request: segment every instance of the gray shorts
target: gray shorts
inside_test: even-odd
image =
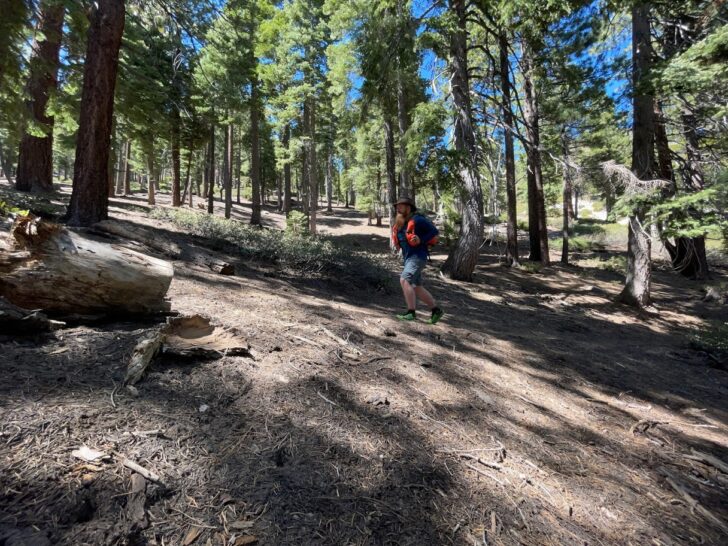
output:
[[[422,286],[422,278],[424,269],[426,265],[426,260],[415,256],[411,256],[404,261],[404,268],[400,276],[400,278],[408,281],[411,286]]]

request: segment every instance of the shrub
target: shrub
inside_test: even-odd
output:
[[[316,274],[324,275],[357,283],[361,281],[382,289],[389,290],[392,284],[391,275],[387,269],[377,262],[374,256],[338,246],[332,241],[324,237],[312,237],[291,232],[250,226],[239,221],[186,210],[166,209],[154,209],[151,213],[152,218],[168,220],[192,234],[207,239],[213,248],[223,248],[227,245],[232,245],[245,258],[278,264],[292,271],[309,275]]]
[[[702,328],[694,331],[690,338],[690,345],[694,348],[709,352],[715,351],[728,352],[728,322],[711,321],[709,328]]]
[[[575,236],[577,237],[569,237],[569,252],[583,252],[597,249],[601,249],[601,245],[592,240],[582,237]],[[557,238],[550,241],[549,244],[550,248],[560,251],[563,245],[563,238]]]
[[[293,235],[309,235],[308,221],[306,216],[301,211],[291,211],[286,221],[286,233]]]

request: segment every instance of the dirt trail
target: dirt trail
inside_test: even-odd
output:
[[[728,477],[708,455],[728,463],[728,373],[688,343],[687,327],[702,327],[707,319],[728,320],[725,308],[703,303],[697,287],[668,272],[655,271],[655,294],[663,313],[649,322],[610,301],[620,288],[619,276],[608,272],[555,266],[538,275],[500,267],[493,247],[485,247],[474,283],[457,283],[429,274],[430,287],[448,313],[438,326],[395,321],[401,295],[350,288],[344,283],[302,278],[266,264],[238,263],[238,275],[225,278],[190,260],[177,261],[170,293],[175,311],[210,315],[218,324],[243,330],[256,358],[228,357],[206,362],[160,359],[134,395],[120,387],[131,348],[156,324],[129,322],[77,326],[35,339],[2,339],[4,381],[0,386],[0,542],[12,532],[58,544],[328,544],[725,544],[728,513]],[[127,511],[131,472],[114,457],[98,464],[82,463],[70,454],[81,445],[126,457],[159,474],[164,486],[149,482],[146,493],[147,526],[136,524]],[[339,209],[319,217],[323,229],[346,245],[386,253],[387,229],[368,226],[359,213]],[[113,213],[163,232],[182,246],[190,243],[177,228],[128,209],[131,200],[117,200]],[[281,218],[269,210],[263,221],[280,226]],[[398,264],[390,259],[394,279]]]

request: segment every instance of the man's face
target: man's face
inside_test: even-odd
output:
[[[409,215],[410,210],[410,206],[406,204],[399,204],[396,206],[396,210],[398,214],[401,214],[406,216]]]

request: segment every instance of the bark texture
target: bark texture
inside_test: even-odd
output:
[[[451,88],[456,114],[454,133],[454,145],[459,157],[458,174],[463,186],[463,202],[461,235],[442,268],[452,279],[471,280],[478,261],[483,231],[483,200],[478,163],[479,154],[472,117],[469,84],[467,51],[466,12],[464,0],[452,0],[449,7],[456,14],[458,23],[457,29],[450,36],[451,74]]]
[[[632,47],[633,55],[632,82],[634,91],[633,100],[633,118],[632,171],[641,180],[651,179],[654,159],[654,99],[640,88],[650,68],[650,40],[649,5],[644,3],[634,7],[632,11]],[[651,239],[644,227],[645,211],[638,209],[629,217],[628,230],[628,260],[625,286],[619,297],[621,302],[644,309],[651,305]]]
[[[508,43],[506,33],[501,33],[499,37],[499,48],[502,112],[504,127],[506,188],[507,206],[507,229],[506,262],[512,266],[517,266],[519,262],[517,234],[515,161],[513,137],[513,117],[511,101],[511,87],[509,71],[508,50]]]
[[[250,107],[250,121],[251,125],[250,129],[251,147],[250,177],[252,188],[252,199],[250,224],[255,225],[261,225],[261,193],[260,144],[259,125],[260,113],[259,115],[260,106],[258,94],[258,83],[255,79],[252,84]]]
[[[529,223],[530,259],[548,265],[550,261],[548,243],[548,230],[546,222],[546,218],[541,159],[538,97],[534,87],[535,79],[534,71],[533,50],[528,40],[524,40],[523,55],[524,99],[524,113],[527,137],[528,191]]]
[[[113,111],[114,90],[116,82],[119,50],[124,26],[125,10],[123,0],[97,0],[91,9],[81,103],[81,108],[74,169],[73,189],[66,220],[68,224],[74,226],[87,226],[108,218],[108,195],[107,174]]]
[[[38,129],[42,129],[46,136],[34,136],[26,131],[22,138],[19,151],[16,187],[19,191],[48,192],[53,191],[52,158],[54,118],[47,114],[46,110],[50,96],[57,87],[57,77],[65,8],[62,3],[51,0],[46,0],[42,3],[37,31],[41,38],[34,41],[30,65],[30,76],[25,90],[30,99],[27,105],[32,122]]]
[[[173,277],[173,266],[168,262],[69,230],[60,225],[29,217],[21,217],[16,220],[11,233],[0,233],[0,295],[17,306],[54,312],[87,314],[100,313],[152,313],[168,311],[170,306],[164,298]]]

